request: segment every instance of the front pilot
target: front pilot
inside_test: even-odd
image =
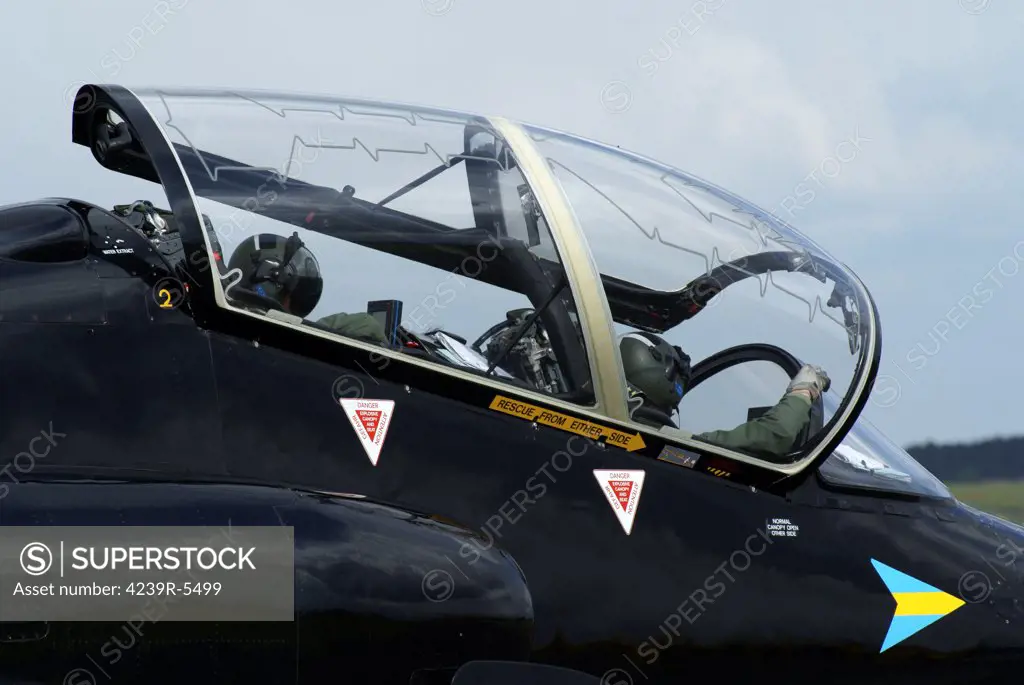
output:
[[[690,359],[680,348],[651,333],[633,332],[620,337],[620,352],[629,391],[632,418],[639,422],[659,427],[674,426],[671,418],[683,396],[690,381]],[[825,371],[818,366],[804,365],[790,383],[782,399],[763,415],[730,430],[718,430],[693,435],[695,439],[743,452],[766,453],[779,458],[794,449],[796,440],[810,420],[812,403],[829,387],[830,381]]]

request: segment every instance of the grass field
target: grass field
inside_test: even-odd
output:
[[[966,483],[951,483],[947,484],[955,496],[964,503],[1011,521],[1024,524],[1024,480],[1012,481],[986,481]]]

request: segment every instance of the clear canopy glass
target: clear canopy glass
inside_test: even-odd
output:
[[[869,366],[877,344],[877,327],[869,294],[856,276],[822,248],[774,216],[711,184],[654,160],[564,133],[529,125],[528,132],[571,203],[603,281],[619,334],[634,330],[654,331],[684,350],[695,364],[723,350],[741,345],[768,344],[781,348],[802,362],[819,365],[827,371],[840,404],[825,406],[824,423],[839,426],[866,390]],[[752,397],[771,406],[782,397],[789,379],[770,364],[745,364],[697,388],[682,400],[678,414],[678,426],[693,433],[733,428],[747,420]]]
[[[849,269],[788,224],[714,185],[657,161],[558,131],[493,118],[421,107],[292,94],[182,90],[135,90],[174,149],[197,208],[207,221],[205,241],[210,254],[224,256],[214,283],[218,304],[323,335],[372,342],[365,319],[375,303],[401,301],[403,329],[432,341],[435,361],[494,383],[505,383],[629,423],[626,388],[615,339],[628,331],[653,331],[687,352],[696,367],[726,350],[761,345],[796,363],[813,363],[827,369],[833,387],[812,436],[767,467],[794,473],[819,457],[824,445],[851,426],[866,397],[879,351],[878,323],[869,292]],[[676,423],[662,434],[685,444],[702,432],[732,428],[783,396],[791,371],[761,359],[731,367],[692,390],[678,407]],[[313,308],[297,317],[243,299],[231,258],[245,246],[271,245],[259,235],[279,236],[278,248],[287,255],[287,238],[296,235],[320,272],[324,285]]]

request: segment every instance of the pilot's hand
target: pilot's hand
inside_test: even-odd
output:
[[[786,394],[796,393],[803,394],[813,401],[818,398],[821,394],[829,389],[831,381],[827,374],[821,367],[813,365],[804,365],[792,380],[787,388]]]

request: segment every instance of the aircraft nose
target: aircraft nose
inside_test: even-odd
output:
[[[1024,528],[977,509],[962,505],[973,519],[978,530],[986,540],[986,549],[982,550],[976,565],[963,573],[958,584],[958,595],[969,604],[987,604],[1018,633],[1024,647]]]

